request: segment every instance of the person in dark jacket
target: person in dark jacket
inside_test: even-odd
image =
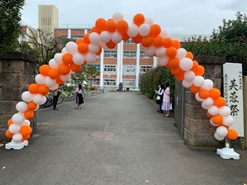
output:
[[[53,91],[53,109],[56,110],[58,109],[57,106],[58,99],[60,94],[60,91],[57,89]]]
[[[83,95],[83,89],[81,84],[80,83],[76,89],[76,99],[77,109],[81,109],[81,104],[85,103],[84,102]]]

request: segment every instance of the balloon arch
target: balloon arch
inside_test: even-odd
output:
[[[228,128],[233,124],[234,120],[230,113],[230,108],[226,106],[226,100],[221,95],[221,91],[214,87],[212,80],[203,78],[204,70],[203,66],[199,65],[197,61],[193,60],[193,54],[180,47],[180,41],[174,40],[167,36],[167,34],[158,24],[154,24],[152,20],[140,13],[136,14],[133,18],[133,22],[129,24],[125,21],[121,13],[114,13],[111,19],[98,18],[90,33],[86,33],[83,38],[79,38],[76,42],[68,42],[61,52],[54,55],[54,58],[49,61],[49,65],[42,65],[39,69],[40,74],[36,75],[35,80],[36,83],[30,84],[27,91],[23,92],[21,96],[22,101],[18,102],[16,105],[17,112],[8,120],[8,128],[5,134],[7,138],[11,138],[11,141],[5,145],[5,149],[21,149],[28,144],[28,140],[32,131],[29,120],[34,117],[34,113],[46,100],[46,96],[50,90],[55,90],[63,83],[70,79],[72,74],[80,71],[82,65],[96,61],[96,56],[102,52],[102,49],[113,49],[117,44],[130,38],[137,44],[141,44],[144,48],[145,53],[150,56],[156,56],[159,65],[168,67],[176,79],[182,81],[183,86],[188,89],[194,94],[197,101],[201,102],[201,106],[207,111],[207,115],[210,119],[210,123],[217,128],[214,135],[217,140],[222,140],[226,138],[234,140],[239,136],[235,130]]]

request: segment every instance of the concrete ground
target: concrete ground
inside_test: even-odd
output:
[[[173,126],[173,118],[166,118],[156,111],[157,105],[140,93],[134,92],[115,92],[113,93],[107,93],[86,99],[81,109],[75,109],[76,106],[74,102],[63,102],[56,111],[51,109],[42,109],[38,110],[38,129],[29,141],[29,145],[21,150],[5,150],[4,146],[0,147],[0,185],[243,185],[247,183],[247,150],[235,149],[241,155],[240,160],[226,160],[222,158],[214,152],[197,151],[191,150],[183,143],[183,139],[176,127]]]

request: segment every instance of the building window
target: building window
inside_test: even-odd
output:
[[[153,58],[153,56],[149,56],[144,52],[146,51],[140,51],[140,58]]]
[[[114,79],[104,79],[104,85],[111,86],[116,86],[116,80]]]
[[[134,88],[135,86],[135,80],[123,80],[123,87],[125,88],[126,87],[130,87]]]
[[[123,53],[123,57],[126,58],[135,58],[136,56],[136,51],[124,51]]]
[[[132,39],[131,38],[129,39],[123,42],[126,44],[133,44],[134,43]]]
[[[76,40],[80,38],[83,38],[83,35],[73,35],[72,34],[71,39]]]
[[[104,57],[109,58],[113,58],[117,57],[117,51],[112,50],[114,51],[111,50],[107,50],[105,51],[104,52]]]
[[[95,67],[97,72],[100,72],[100,65],[88,64],[86,65],[90,66],[94,66]]]
[[[135,71],[136,67],[137,66],[131,65],[129,66],[123,66],[123,74],[135,74],[135,73],[136,69]]]
[[[112,65],[105,65],[104,67],[104,71],[107,72],[116,72],[116,66]]]
[[[152,69],[154,67],[152,66],[140,66],[140,72],[143,73],[144,73]]]
[[[95,86],[100,86],[100,79],[96,79],[92,80],[92,85]]]

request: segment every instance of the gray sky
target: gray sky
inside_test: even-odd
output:
[[[138,13],[142,13],[146,17],[152,18],[153,22],[159,25],[170,34],[211,34],[213,30],[218,28],[222,23],[223,19],[230,20],[236,19],[236,14],[238,11],[242,13],[247,13],[247,0],[138,0],[64,0],[27,0],[22,11],[22,21],[28,25],[32,26],[34,28],[38,28],[38,5],[55,5],[59,11],[59,25],[65,25],[67,24],[72,26],[81,25],[79,26],[88,25],[93,26],[98,18],[103,18],[107,19],[112,18],[113,13],[120,12],[123,14],[125,20],[130,24],[134,15]]]

